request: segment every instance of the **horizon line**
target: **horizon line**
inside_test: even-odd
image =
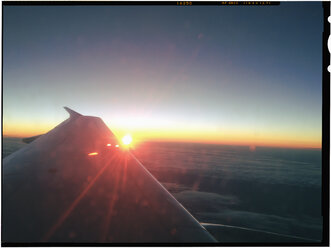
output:
[[[247,147],[253,150],[259,147],[272,148],[294,149],[312,149],[321,150],[322,146],[317,147],[311,146],[299,146],[283,145],[285,146],[277,145],[269,145],[267,144],[263,145],[243,144],[215,142],[197,141],[177,140],[166,140],[154,139],[150,139],[140,140],[138,139],[134,142],[139,144],[148,143],[175,143],[196,144],[214,145],[223,146],[230,146],[243,147]],[[2,138],[13,138],[22,139],[28,137],[32,137],[36,135],[28,136],[20,136],[6,135],[2,134]]]

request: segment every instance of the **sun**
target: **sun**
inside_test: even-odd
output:
[[[124,145],[128,145],[132,142],[132,138],[130,134],[125,135],[122,139],[122,141]]]

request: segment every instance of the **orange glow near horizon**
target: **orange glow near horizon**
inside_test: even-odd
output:
[[[3,124],[3,134],[4,136],[15,137],[29,137],[46,133],[52,129],[57,125],[57,123],[51,124],[52,123],[45,124],[47,123],[38,123],[38,126],[34,123],[27,123],[21,122],[13,124],[9,124],[4,121]]]
[[[219,132],[207,131],[193,132],[189,130],[171,130],[167,131],[163,130],[136,130],[136,132],[132,132],[135,137],[135,143],[137,144],[150,141],[165,142],[179,142],[202,143],[211,144],[230,145],[249,146],[253,150],[258,146],[278,147],[289,148],[321,148],[321,137],[320,139],[307,136],[297,136],[290,134],[273,134],[256,135],[241,131],[224,133]],[[122,136],[121,130],[116,130],[119,137]]]
[[[307,132],[303,135],[297,133],[282,131],[275,132],[263,130],[256,134],[255,132],[248,130],[234,130],[229,129],[219,130],[198,128],[192,129],[179,127],[179,128],[144,128],[130,129],[113,126],[109,128],[115,133],[117,137],[125,137],[128,130],[132,134],[130,144],[133,148],[132,136],[135,136],[135,146],[142,142],[154,141],[167,142],[183,142],[204,143],[213,144],[236,145],[255,147],[262,146],[292,148],[321,148],[322,140],[321,135],[311,132],[312,133]],[[29,137],[46,133],[58,124],[45,124],[37,126],[32,123],[27,124],[23,123],[16,125],[9,125],[4,122],[3,131],[3,136],[8,137]],[[130,140],[128,137],[125,142],[122,140],[124,144]],[[107,144],[109,147],[111,144]]]

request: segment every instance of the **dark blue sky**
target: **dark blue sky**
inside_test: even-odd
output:
[[[115,129],[141,133],[143,129],[161,130],[165,128],[175,133],[186,129],[193,133],[204,133],[219,140],[244,138],[258,142],[269,139],[279,142],[300,143],[321,142],[321,91],[323,11],[321,2],[282,3],[278,6],[250,7],[230,6],[190,6],[186,7],[168,6],[49,6],[39,7],[5,6],[3,28],[4,115],[5,131],[11,132],[9,126],[14,126],[17,122],[53,124],[60,122],[66,116],[60,107],[67,105],[85,114],[99,115]]]

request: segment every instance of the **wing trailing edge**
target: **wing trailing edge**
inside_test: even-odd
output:
[[[37,135],[35,136],[24,138],[22,140],[24,143],[29,144],[30,143],[41,136],[42,135]]]

